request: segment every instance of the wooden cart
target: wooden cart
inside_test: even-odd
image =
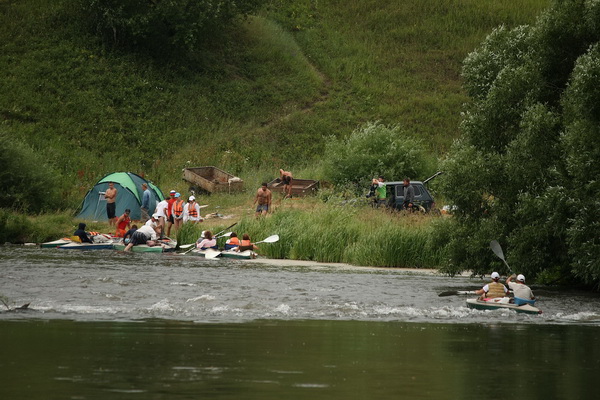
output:
[[[292,196],[303,196],[315,194],[318,189],[320,185],[319,181],[313,180],[304,179],[300,179],[292,178]],[[283,189],[284,185],[279,178],[278,178],[268,183],[268,188],[274,192],[278,192],[283,193]]]
[[[203,190],[209,193],[224,192],[238,192],[243,190],[243,180],[218,168],[211,166],[204,166],[202,167],[185,168],[183,172],[183,179],[202,190]]]

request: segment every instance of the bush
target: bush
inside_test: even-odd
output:
[[[421,141],[410,137],[404,133],[398,125],[387,126],[377,122],[371,122],[355,130],[348,138],[339,140],[332,140],[327,144],[325,154],[325,173],[328,179],[338,184],[351,183],[362,183],[382,174],[388,181],[395,180],[400,180],[406,177],[414,179],[430,175],[435,169],[435,162],[427,153]]]
[[[0,134],[0,207],[16,210],[32,212],[38,212],[57,207],[59,203],[58,190],[57,186],[60,181],[57,172],[47,165],[41,157],[29,147],[10,138],[6,135]]]

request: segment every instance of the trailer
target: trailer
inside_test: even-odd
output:
[[[316,193],[320,186],[320,182],[315,180],[304,179],[300,179],[292,178],[292,196],[303,196],[312,195]],[[283,193],[284,189],[284,185],[279,177],[278,178],[268,183],[268,187],[271,191]]]
[[[210,193],[225,192],[229,193],[234,192],[239,192],[243,190],[244,184],[243,180],[216,167],[212,166],[203,166],[201,167],[184,168],[183,173],[183,179],[199,189]]]

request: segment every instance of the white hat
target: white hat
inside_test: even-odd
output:
[[[193,196],[190,196],[188,200],[191,200],[189,201],[194,200],[195,200],[195,196],[191,195]]]
[[[525,282],[525,278],[524,275],[520,274],[517,277],[517,281]]]
[[[497,272],[493,272],[491,275],[491,278],[494,279],[499,279],[500,277],[500,276]]]
[[[152,218],[157,219],[161,216],[157,213],[156,213],[152,215]]]

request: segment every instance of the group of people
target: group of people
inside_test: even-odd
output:
[[[484,286],[482,288],[474,292],[480,296],[480,300],[485,300],[508,297],[509,289],[513,291],[514,297],[514,302],[518,305],[526,303],[532,303],[535,299],[532,291],[525,283],[525,276],[521,274],[509,276],[506,280],[507,287],[500,282],[500,275],[496,272],[492,272],[491,277],[492,281]],[[514,277],[517,280],[513,281]]]
[[[373,206],[378,208],[387,206],[387,186],[384,177],[380,175],[379,177],[372,180],[370,190],[366,197],[369,198],[373,197]],[[403,183],[403,200],[402,209],[405,210],[412,211],[416,206],[414,202],[415,200],[415,193],[414,188],[411,184],[409,178],[404,178]]]
[[[240,251],[251,250],[255,251],[258,250],[258,246],[254,245],[251,241],[249,234],[243,234],[241,241],[236,232],[232,232],[226,242],[224,248],[226,250],[231,250]],[[196,244],[196,248],[200,250],[205,250],[210,248],[218,250],[217,241],[218,237],[214,236],[211,231],[204,231],[201,237],[197,240]]]

